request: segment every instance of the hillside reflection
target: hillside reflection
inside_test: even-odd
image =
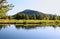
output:
[[[50,26],[54,28],[59,27],[60,27],[60,26],[54,25],[46,25],[34,24],[14,24],[14,27],[17,29],[21,29],[19,28],[26,29],[32,29],[38,27],[46,27]],[[11,26],[13,24],[0,24],[0,31],[2,28],[6,28],[7,26]]]
[[[22,28],[23,29],[30,29],[38,27],[39,26],[27,26],[21,25],[23,26],[19,25],[15,25],[16,28],[18,29]]]
[[[25,29],[32,29],[38,27],[54,27],[52,28],[60,27],[60,26],[56,26],[52,25],[53,26],[41,25],[32,25],[26,26],[28,25],[24,26],[26,25],[16,25],[14,26],[18,29],[22,28]]]

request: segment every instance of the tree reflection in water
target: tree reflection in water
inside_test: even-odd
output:
[[[2,29],[2,25],[0,25],[0,31]]]
[[[11,25],[8,24],[0,24],[0,31],[2,28],[6,28],[6,27]]]
[[[15,28],[18,29],[22,28],[23,29],[32,29],[38,27],[45,27],[52,26],[53,28],[60,27],[60,26],[54,25],[45,25],[41,24],[43,25],[37,24],[24,24],[20,25],[22,24],[16,24],[18,25],[14,24]],[[6,28],[6,26],[11,26],[13,24],[0,24],[0,31],[2,28]]]
[[[32,24],[34,25],[16,25],[14,26],[18,29],[22,28],[25,29],[32,29],[38,27],[51,27],[49,26],[45,25],[36,25]],[[53,27],[54,28],[59,27],[60,27],[60,26],[51,25],[52,28]]]
[[[22,28],[25,29],[30,29],[38,27],[39,26],[27,26],[16,25],[14,26],[18,29]]]

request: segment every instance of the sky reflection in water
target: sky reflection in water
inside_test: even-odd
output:
[[[2,27],[2,29],[0,29],[0,39],[60,39],[60,27],[59,27],[54,28],[50,26],[46,27],[48,26],[44,27],[40,27],[30,28],[25,28],[27,29],[20,27],[16,27],[15,25],[12,25],[8,26],[4,27],[6,28]]]

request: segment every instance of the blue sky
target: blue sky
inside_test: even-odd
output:
[[[55,14],[60,15],[60,0],[8,0],[6,1],[10,4],[13,4],[14,5],[13,9],[7,12],[9,16],[10,15],[13,15],[17,13],[18,12],[22,11],[26,9],[30,9],[42,12],[48,14]]]

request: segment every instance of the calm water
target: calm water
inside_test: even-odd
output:
[[[37,26],[39,27],[35,27],[29,26],[31,27],[24,26],[26,27],[22,26],[18,26],[12,25],[9,25],[5,26],[0,26],[0,39],[60,39],[60,27],[55,27],[55,28],[51,26],[47,26],[45,27],[46,26],[41,27]]]

